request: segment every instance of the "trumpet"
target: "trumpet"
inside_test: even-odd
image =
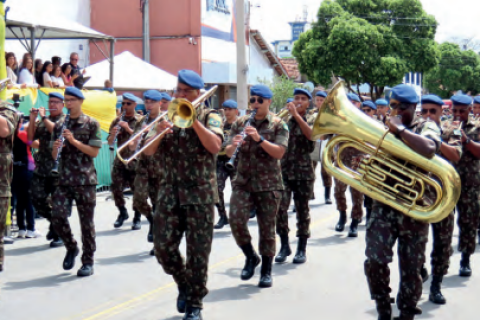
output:
[[[286,108],[281,109],[279,113],[276,114],[276,116],[282,119],[286,117],[289,113],[289,112],[288,108],[284,107]],[[295,107],[297,108],[301,106],[300,104]]]
[[[179,98],[174,99],[169,105],[168,110],[162,113],[153,121],[147,126],[141,130],[126,142],[121,147],[117,149],[117,156],[121,162],[127,165],[141,154],[153,143],[165,135],[171,128],[167,128],[145,143],[143,147],[135,152],[129,159],[123,159],[120,154],[120,153],[128,144],[147,132],[156,124],[161,120],[167,116],[168,117],[168,121],[178,128],[186,129],[192,126],[197,117],[196,108],[204,102],[214,94],[218,87],[219,86],[214,86],[198,98],[192,103],[185,99]]]
[[[246,135],[245,132],[245,128],[249,126],[250,126],[251,122],[254,121],[255,116],[257,112],[257,109],[253,109],[250,115],[250,117],[246,123],[245,123],[243,132],[242,133],[243,138],[242,141],[239,142],[233,154],[227,164],[225,165],[227,169],[232,170],[236,167],[235,166],[234,164],[239,151],[243,141]]]
[[[67,127],[69,123],[70,114],[70,110],[68,110],[68,112],[62,125],[59,138],[60,138],[62,143],[59,148],[57,154],[55,161],[54,166],[51,171],[52,176],[56,177],[59,174],[58,169],[59,165],[59,161],[61,157],[61,152],[63,148],[65,139],[63,136],[64,131]]]

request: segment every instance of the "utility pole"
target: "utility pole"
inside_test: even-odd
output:
[[[149,0],[141,0],[141,6],[143,26],[143,60],[149,63],[150,63],[150,37],[149,16]]]
[[[237,40],[236,47],[237,45],[237,99],[238,107],[242,116],[245,114],[247,109],[248,103],[247,104],[248,92],[247,84],[248,66],[246,60],[245,17],[245,0],[236,0],[236,18]]]

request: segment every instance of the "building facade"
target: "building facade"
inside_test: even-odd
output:
[[[281,58],[290,58],[293,56],[292,53],[294,43],[299,39],[300,35],[304,32],[307,25],[307,21],[298,21],[294,22],[290,22],[291,30],[291,40],[278,40],[271,43],[274,47],[274,51],[277,56]]]

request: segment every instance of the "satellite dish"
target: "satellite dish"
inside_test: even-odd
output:
[[[313,92],[315,87],[313,83],[311,82],[307,82],[304,84],[305,88],[309,90],[309,92]]]

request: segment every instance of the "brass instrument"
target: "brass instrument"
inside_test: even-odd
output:
[[[129,159],[123,159],[119,153],[130,143],[146,132],[161,120],[167,116],[169,121],[175,126],[179,128],[190,128],[193,124],[197,117],[196,108],[204,102],[214,94],[218,87],[219,86],[214,86],[198,98],[192,103],[185,99],[179,98],[174,99],[169,105],[168,110],[162,113],[153,121],[147,126],[141,130],[121,146],[117,150],[117,156],[121,162],[127,165],[141,154],[154,142],[162,137],[171,129],[169,128],[165,129],[164,131],[158,134],[147,142],[141,149],[136,151]]]
[[[343,82],[339,82],[333,88],[322,105],[315,121],[312,136],[312,141],[325,134],[337,134],[326,146],[322,158],[322,164],[327,172],[344,183],[349,185],[368,196],[389,206],[416,220],[431,223],[440,221],[450,214],[455,206],[460,196],[461,185],[460,178],[455,169],[445,160],[437,156],[428,159],[416,153],[392,134],[380,123],[366,116],[351,104],[346,95]],[[342,161],[340,155],[343,150],[350,147],[354,148],[367,155],[359,164],[358,169],[347,167]],[[436,198],[429,203],[424,197],[427,186],[436,192]],[[333,164],[332,157],[338,147],[337,155],[338,167]],[[387,180],[396,181],[393,186],[388,185]]]

